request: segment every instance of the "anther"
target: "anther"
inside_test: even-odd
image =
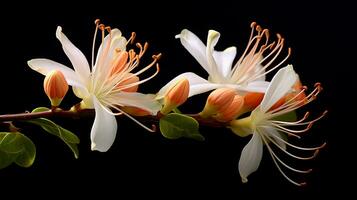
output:
[[[257,22],[252,22],[250,25],[251,28],[254,28],[257,24]]]
[[[95,25],[99,25],[100,23],[100,19],[97,19],[94,21]]]

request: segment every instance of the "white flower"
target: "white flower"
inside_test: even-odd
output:
[[[278,40],[269,44],[269,33],[267,29],[262,30],[260,26],[253,22],[251,25],[252,30],[248,44],[243,54],[232,68],[232,64],[236,54],[236,47],[230,47],[222,51],[215,51],[214,48],[217,43],[220,36],[219,32],[209,29],[207,41],[207,46],[194,34],[188,30],[184,29],[176,38],[180,38],[182,44],[207,72],[209,76],[207,80],[191,72],[187,72],[180,75],[175,78],[163,87],[158,94],[158,98],[161,98],[169,87],[184,77],[190,81],[190,96],[202,93],[218,88],[226,87],[233,88],[239,91],[259,92],[264,93],[269,83],[265,81],[265,75],[277,68],[290,56],[290,48],[286,57],[280,63],[275,63],[284,46],[284,39],[277,33]],[[256,30],[258,34],[254,35]],[[270,69],[267,68],[273,65]]]
[[[154,61],[146,67],[135,72],[131,72],[138,66],[140,59],[146,51],[147,45],[136,44],[140,50],[138,54],[132,49],[126,52],[126,45],[136,37],[134,33],[128,42],[118,29],[111,30],[110,27],[106,27],[96,19],[96,28],[93,42],[92,57],[92,66],[91,70],[86,58],[80,50],[72,44],[70,40],[62,33],[62,27],[57,27],[56,36],[61,43],[64,51],[70,60],[74,69],[73,70],[59,63],[46,59],[35,59],[28,61],[28,65],[34,70],[44,75],[53,70],[58,70],[63,73],[69,85],[71,85],[76,96],[82,99],[81,108],[90,109],[94,108],[96,114],[93,126],[91,132],[92,150],[96,150],[104,152],[110,148],[114,141],[117,130],[117,123],[114,115],[124,114],[130,117],[119,108],[122,106],[133,106],[148,111],[154,115],[160,110],[161,106],[152,96],[139,93],[136,92],[138,85],[150,79],[156,75],[158,71],[158,64],[156,64],[157,70],[152,76],[143,80],[139,80],[137,76],[153,66],[154,66],[159,56],[153,56]],[[102,41],[98,51],[95,64],[94,63],[94,54],[95,42],[98,29],[102,32]],[[105,31],[110,32],[105,38]]]
[[[290,65],[279,70],[273,78],[261,103],[256,109],[252,111],[250,117],[243,119],[240,125],[245,126],[241,129],[254,135],[242,151],[239,163],[239,171],[243,182],[248,182],[247,177],[259,167],[263,152],[263,143],[267,147],[268,151],[272,158],[276,166],[283,176],[292,183],[298,185],[302,185],[306,183],[298,183],[287,176],[282,169],[281,166],[294,172],[301,173],[307,173],[312,170],[299,170],[285,163],[273,150],[278,149],[290,157],[301,160],[308,160],[315,157],[319,149],[321,149],[325,144],[321,146],[312,148],[299,147],[287,142],[282,134],[284,133],[290,136],[294,136],[300,139],[299,133],[303,133],[310,129],[313,123],[322,118],[326,114],[326,110],[320,117],[310,121],[304,121],[308,118],[308,113],[300,120],[293,122],[281,121],[276,119],[276,118],[285,114],[291,112],[315,99],[316,95],[320,92],[321,88],[319,84],[317,84],[315,89],[306,97],[304,93],[307,88],[303,88],[297,92],[292,90],[293,86],[298,80],[298,75],[294,72],[293,67]],[[313,155],[308,157],[303,157],[295,155],[287,151],[286,146],[296,150],[309,151],[314,151]],[[289,94],[289,92],[296,92],[294,96],[288,99],[276,107],[277,102],[285,96]],[[305,128],[299,129],[291,129],[286,127],[299,127],[303,126]],[[274,147],[271,146],[272,143]]]

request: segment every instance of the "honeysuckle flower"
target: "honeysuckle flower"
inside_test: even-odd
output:
[[[110,27],[106,27],[96,19],[96,27],[93,41],[91,69],[86,58],[80,50],[75,46],[71,42],[62,31],[61,27],[57,27],[56,36],[62,45],[64,51],[71,62],[74,70],[54,61],[46,59],[35,59],[28,61],[28,65],[34,70],[44,75],[53,70],[58,70],[62,72],[69,85],[71,85],[76,96],[82,99],[81,108],[86,109],[95,109],[95,119],[91,131],[91,149],[103,152],[107,151],[113,143],[117,132],[117,123],[114,115],[124,114],[135,120],[135,119],[121,110],[121,106],[132,106],[149,112],[154,116],[162,106],[151,95],[147,95],[136,92],[138,85],[147,81],[154,77],[159,71],[157,61],[160,55],[154,56],[152,63],[136,72],[132,71],[137,68],[141,57],[144,55],[147,48],[147,42],[144,46],[138,43],[136,45],[140,50],[138,54],[131,48],[128,52],[126,49],[127,44],[133,41],[135,34],[127,41],[118,28],[111,30]],[[139,80],[138,76],[156,64],[157,71],[147,79]],[[94,64],[94,52],[97,34],[98,30],[102,32],[102,41],[100,46]],[[105,36],[107,30],[109,34]]]
[[[279,149],[285,154],[295,159],[302,160],[308,160],[314,158],[318,152],[325,144],[318,147],[309,148],[297,146],[287,142],[283,134],[300,138],[299,134],[305,132],[311,128],[312,124],[323,117],[326,113],[326,111],[319,117],[310,121],[306,121],[309,113],[306,113],[304,117],[297,121],[293,122],[278,120],[278,117],[293,111],[307,104],[315,99],[321,89],[320,85],[316,84],[315,89],[309,94],[305,96],[305,92],[306,88],[299,89],[297,93],[294,89],[294,85],[298,79],[298,75],[294,72],[293,67],[290,65],[279,70],[273,78],[261,103],[258,107],[254,109],[249,117],[231,122],[231,129],[237,134],[244,136],[251,134],[253,135],[249,142],[242,151],[239,163],[239,172],[243,182],[248,182],[247,178],[250,174],[258,169],[263,153],[263,145],[264,143],[273,161],[280,172],[284,177],[292,183],[298,185],[303,185],[306,183],[299,183],[293,180],[283,171],[282,167],[297,173],[308,173],[312,170],[302,170],[294,168],[283,161],[273,149]],[[303,151],[310,151],[314,152],[312,156],[304,157],[293,154],[285,149],[288,146],[293,149]],[[277,107],[275,104],[285,97],[290,97]],[[295,129],[289,127],[304,127]],[[292,93],[296,95],[293,96],[289,95]],[[272,146],[278,147],[273,148]]]
[[[289,47],[287,56],[277,63],[277,59],[282,51],[284,44],[284,39],[277,33],[277,41],[269,43],[269,33],[268,29],[263,29],[254,22],[251,25],[251,34],[246,48],[243,54],[232,68],[232,64],[236,54],[236,47],[232,46],[222,51],[216,51],[214,48],[218,41],[220,36],[219,32],[209,29],[207,41],[207,46],[193,33],[186,29],[182,30],[180,34],[175,37],[179,38],[182,44],[189,52],[207,72],[209,76],[207,80],[191,72],[187,72],[180,75],[175,78],[163,87],[158,94],[158,98],[161,98],[163,94],[169,87],[179,79],[185,78],[189,80],[190,84],[190,97],[194,95],[206,92],[218,88],[226,87],[233,88],[242,92],[259,92],[264,93],[270,83],[265,80],[265,75],[277,68],[289,57],[291,51]]]

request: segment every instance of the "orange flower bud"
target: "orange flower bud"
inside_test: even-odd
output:
[[[215,117],[215,119],[219,121],[226,122],[230,121],[238,117],[244,104],[244,97],[243,97],[239,95],[235,95],[233,100],[229,106],[224,110],[220,112],[219,111]]]
[[[189,94],[189,90],[190,86],[189,85],[189,81],[186,79],[182,79],[170,88],[167,92],[164,98],[164,105],[160,112],[163,114],[167,114],[173,109],[179,106],[184,103],[187,99]]]
[[[59,106],[62,100],[66,94],[68,90],[68,84],[62,72],[58,70],[53,70],[46,75],[43,86],[44,86],[44,90],[51,102],[51,105],[56,107]]]
[[[222,112],[226,110],[231,104],[236,94],[236,90],[229,88],[222,88],[214,90],[207,98],[206,104],[202,112],[200,113],[201,117],[206,118],[210,117],[220,112]]]

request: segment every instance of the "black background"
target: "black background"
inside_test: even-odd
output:
[[[0,184],[3,191],[30,189],[28,193],[22,193],[30,196],[50,190],[53,195],[70,193],[108,196],[112,194],[122,197],[128,194],[131,198],[141,195],[148,197],[189,197],[193,195],[218,195],[222,197],[235,199],[246,196],[287,197],[311,195],[326,196],[330,194],[346,195],[352,185],[348,181],[354,181],[353,165],[354,159],[351,143],[354,133],[348,115],[356,111],[352,103],[355,89],[351,75],[355,64],[352,44],[355,40],[352,8],[340,1],[334,3],[322,2],[313,3],[222,1],[196,3],[180,1],[176,2],[102,2],[84,3],[80,6],[72,2],[36,3],[4,6],[3,9],[9,10],[10,14],[2,13],[1,40],[1,100],[0,113],[22,112],[40,106],[48,105],[47,99],[43,92],[41,75],[27,67],[26,61],[33,58],[48,58],[71,66],[55,36],[56,25],[61,25],[64,32],[76,46],[80,48],[89,59],[94,28],[94,20],[99,17],[102,22],[113,27],[117,27],[129,38],[131,30],[136,32],[138,41],[149,41],[150,48],[145,62],[149,62],[150,54],[162,52],[164,57],[160,60],[161,72],[155,79],[141,86],[140,91],[148,93],[155,93],[168,81],[183,72],[192,71],[206,77],[205,72],[174,36],[184,28],[190,29],[205,42],[209,28],[221,32],[221,38],[216,49],[221,50],[232,45],[237,46],[238,54],[244,50],[250,31],[250,22],[255,21],[273,33],[281,33],[286,39],[287,45],[292,47],[293,53],[287,63],[292,63],[306,85],[311,86],[318,81],[322,83],[325,89],[319,99],[307,108],[317,114],[328,108],[328,116],[316,124],[303,141],[310,145],[327,141],[328,145],[316,160],[307,164],[315,169],[313,173],[305,177],[308,183],[306,187],[300,188],[288,183],[279,173],[266,153],[258,170],[250,176],[248,184],[241,184],[237,166],[241,150],[248,140],[236,137],[227,130],[221,129],[202,128],[201,133],[206,136],[206,141],[198,142],[182,139],[174,141],[165,140],[160,134],[150,134],[126,118],[118,118],[119,129],[116,141],[108,153],[91,152],[89,136],[92,118],[81,120],[57,120],[58,123],[78,134],[81,140],[80,149],[80,158],[75,160],[65,145],[57,139],[36,128],[28,127],[22,131],[31,138],[37,146],[37,156],[34,165],[27,169],[13,165],[0,171]],[[202,107],[204,97],[194,99],[182,109],[188,112],[199,111]],[[70,93],[62,104],[68,107],[79,101]]]

